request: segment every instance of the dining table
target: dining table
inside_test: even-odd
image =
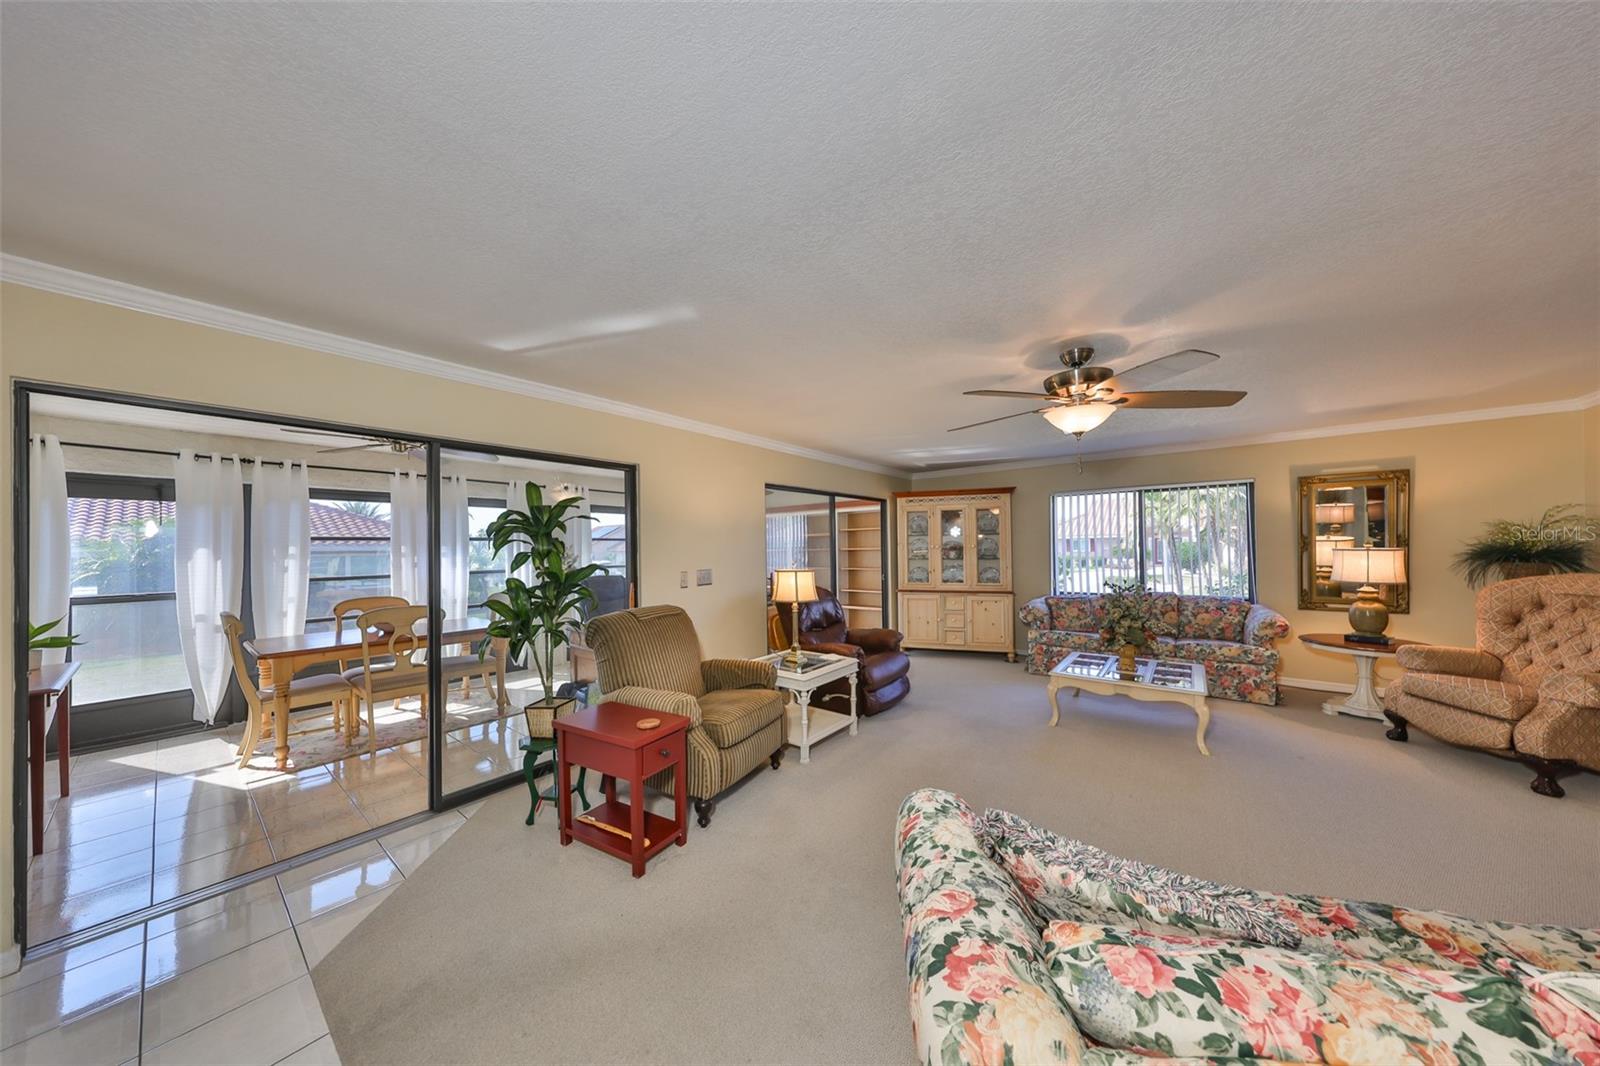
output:
[[[289,686],[287,682],[301,671],[323,664],[360,665],[362,658],[362,633],[352,625],[340,631],[320,631],[284,636],[251,638],[242,645],[256,660],[261,691],[272,690],[273,698],[270,704],[262,700],[263,709],[270,707],[276,769],[287,771],[289,750]],[[444,620],[440,628],[440,646],[470,645],[488,636],[489,614]],[[493,652],[503,663],[509,641],[493,637]],[[247,735],[264,736],[267,723],[255,723]],[[423,647],[431,642],[424,624],[416,629]],[[503,707],[507,700],[502,673],[497,701]]]

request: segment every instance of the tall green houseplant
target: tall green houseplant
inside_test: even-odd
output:
[[[519,659],[526,648],[541,683],[545,701],[553,700],[556,650],[570,642],[570,625],[577,612],[596,597],[584,581],[607,568],[596,563],[569,568],[563,539],[572,512],[583,503],[581,497],[570,497],[545,505],[539,486],[530,482],[526,491],[526,510],[507,508],[486,529],[493,551],[498,554],[510,549],[515,552],[508,567],[508,575],[530,564],[533,579],[530,583],[509,575],[502,597],[492,597],[486,605],[494,616],[487,628],[489,637],[506,640],[509,661]],[[487,641],[479,656],[487,654]]]

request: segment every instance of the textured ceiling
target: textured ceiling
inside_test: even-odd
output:
[[[1199,413],[1124,411],[1084,439],[1085,453],[1576,397],[1600,387],[1600,7],[1593,5],[686,5],[36,4],[0,5],[0,240],[10,253],[834,452],[912,469],[1071,453],[1071,442],[1034,417],[953,435],[945,427],[1023,409],[1024,402],[959,396],[975,387],[1033,387],[1051,367],[1040,342],[1093,333],[1118,366],[1192,345],[1221,353],[1223,360],[1169,385],[1249,389],[1237,408]]]

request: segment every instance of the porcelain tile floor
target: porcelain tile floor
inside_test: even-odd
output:
[[[284,775],[258,761],[240,770],[234,757],[241,727],[192,734],[76,756],[73,761],[70,797],[55,798],[56,766],[47,765],[44,850],[28,864],[29,941],[42,943],[424,811],[427,805],[427,754],[421,740]],[[519,743],[526,735],[521,714],[483,719],[495,709],[452,701],[452,720],[469,723],[451,731],[443,756],[444,790],[455,791],[520,769]],[[415,715],[414,708],[387,706],[378,715]]]
[[[308,971],[481,806],[481,802],[459,808],[283,874],[24,965],[18,973],[0,978],[0,1059],[8,1064],[61,1063],[114,1066],[130,1063],[338,1063]],[[287,812],[326,794],[326,785],[307,782],[304,788],[282,788],[267,807]],[[341,801],[360,807],[351,793],[339,787]],[[477,740],[492,749],[499,740],[487,735]],[[247,804],[250,816],[261,817],[262,807]],[[473,764],[491,755],[473,750]]]

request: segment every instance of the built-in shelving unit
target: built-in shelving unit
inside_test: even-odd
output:
[[[881,625],[885,604],[885,569],[883,530],[883,507],[876,501],[839,500],[837,504],[838,538],[837,568],[839,588],[837,594],[851,624],[865,628]]]

